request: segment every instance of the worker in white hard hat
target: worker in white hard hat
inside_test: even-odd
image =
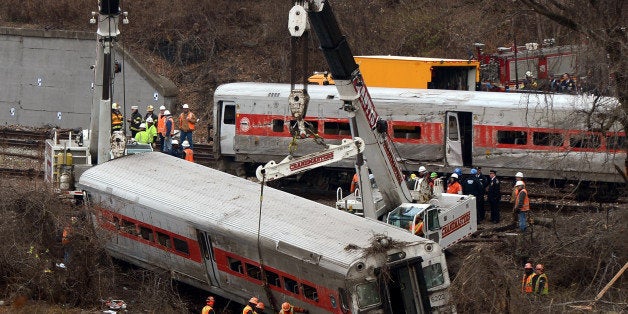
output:
[[[518,190],[517,197],[515,201],[515,211],[517,212],[518,216],[519,229],[522,232],[526,231],[527,227],[527,219],[528,213],[530,209],[530,204],[528,194],[523,181],[517,181],[515,185]]]
[[[128,124],[129,122],[129,127],[131,134],[132,137],[135,138],[135,135],[140,131],[139,127],[142,122],[143,122],[143,118],[139,111],[138,112],[139,107],[135,105],[131,107],[132,113],[130,118],[127,119]]]
[[[146,129],[146,125],[145,123],[141,123],[139,127],[140,131],[136,133],[135,138],[134,136],[135,141],[141,144],[151,144],[152,142],[152,138],[151,136]]]
[[[164,140],[162,148],[163,153],[173,154],[173,143],[174,127],[175,125],[170,112],[169,110],[165,110],[164,112],[165,120]]]
[[[194,156],[193,151],[190,147],[190,145],[188,141],[186,140],[182,142],[182,147],[183,149],[182,154],[182,158],[183,158],[188,161],[193,162],[194,162]]]
[[[459,178],[458,174],[454,173],[452,173],[450,177],[446,193],[455,194],[462,194],[462,187],[459,182],[458,183]]]
[[[517,197],[518,190],[516,186],[513,186],[513,187],[511,192],[510,201],[513,205],[513,211],[512,218],[513,224],[517,225],[518,219],[518,215],[514,205],[516,201]],[[515,183],[519,181],[524,182],[524,188],[526,183],[522,180],[524,176],[522,172],[517,172],[515,175]]]
[[[178,124],[181,135],[180,136],[181,141],[187,140],[189,143],[191,148],[193,149],[193,140],[192,136],[195,129],[195,125],[197,121],[196,116],[191,112],[188,104],[183,104],[182,108],[183,110],[179,117]]]
[[[422,166],[420,166],[418,170],[418,175],[419,179],[424,178],[425,178],[430,174],[427,171],[426,167]]]
[[[118,104],[114,102],[113,104],[112,102],[112,108],[111,127],[111,131],[112,133],[116,131],[123,131],[123,126],[124,118],[122,113],[120,112]]]
[[[166,107],[162,105],[159,109],[158,120],[155,121],[157,130],[158,133],[160,146],[162,147],[162,152],[164,147],[165,129],[166,117],[165,115]]]
[[[169,153],[171,155],[178,158],[181,158],[182,151],[178,140],[176,139],[172,139],[171,142],[171,149]]]

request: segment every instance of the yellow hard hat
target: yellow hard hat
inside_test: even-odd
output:
[[[147,107],[147,111],[153,111],[153,109],[154,109],[152,105],[148,105]]]

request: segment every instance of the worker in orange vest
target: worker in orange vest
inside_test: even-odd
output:
[[[162,105],[159,109],[159,113],[158,118],[156,121],[156,126],[159,137],[159,141],[163,152],[164,141],[166,129],[166,114],[165,116],[166,107]]]
[[[351,193],[355,192],[355,191],[359,184],[359,177],[357,173],[355,173],[353,177],[351,182],[350,191]]]
[[[180,137],[180,141],[184,141],[187,140],[193,150],[193,141],[192,134],[195,129],[195,125],[197,120],[196,116],[189,109],[189,105],[184,103],[182,107],[183,111],[179,117],[179,129],[181,133]]]
[[[190,147],[190,145],[186,139],[182,144],[183,150],[183,156],[185,160],[192,162],[194,162],[193,151]]]
[[[71,219],[70,224],[66,226],[63,230],[62,235],[62,241],[61,241],[64,248],[64,263],[67,267],[67,265],[70,261],[70,257],[72,253],[71,237],[73,232],[73,228],[77,221],[78,221],[77,217],[72,216]]]
[[[515,210],[517,211],[519,218],[519,227],[520,231],[524,232],[527,227],[527,215],[530,208],[528,193],[526,189],[525,190],[525,185],[523,181],[517,181],[515,185],[517,189],[517,196],[515,202]]]
[[[213,308],[214,306],[215,301],[213,296],[209,296],[206,300],[206,304],[203,308],[201,314],[215,314],[215,312]]]
[[[288,302],[284,302],[281,307],[281,309],[279,312],[279,314],[284,314],[303,313],[308,313],[308,310],[307,310],[303,308],[293,306],[289,303]]]
[[[111,130],[112,133],[116,131],[123,131],[123,123],[124,119],[123,115],[120,111],[119,109],[119,105],[117,103],[113,103],[112,106]]]
[[[248,303],[243,309],[242,314],[254,314],[254,310],[256,306],[259,301],[257,297],[251,297]]]
[[[521,291],[525,293],[532,293],[533,289],[532,280],[535,275],[534,270],[531,263],[526,263],[524,267],[524,274],[522,278],[521,287]]]
[[[447,188],[447,189],[446,193],[455,194],[462,194],[462,187],[458,181],[459,177],[457,173],[453,173],[450,177],[450,182]]]

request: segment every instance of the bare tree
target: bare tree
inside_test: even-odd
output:
[[[588,40],[590,44],[600,47],[606,54],[607,67],[614,93],[619,101],[618,115],[616,119],[622,125],[624,132],[628,131],[628,81],[626,74],[628,60],[625,56],[627,51],[628,37],[626,33],[626,13],[628,9],[628,2],[623,0],[575,0],[571,1],[553,0],[521,0],[522,3],[538,13],[561,25],[584,35]],[[628,158],[625,163],[625,173],[628,168]],[[628,145],[624,144],[625,149],[628,154]]]

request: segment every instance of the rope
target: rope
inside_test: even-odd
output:
[[[260,202],[258,218],[257,239],[257,247],[260,266],[262,284],[265,291],[271,307],[274,313],[278,311],[277,303],[272,292],[268,283],[264,268],[264,264],[261,247],[261,225],[263,202],[263,194],[265,183],[265,173],[262,173],[262,176],[260,192]]]

